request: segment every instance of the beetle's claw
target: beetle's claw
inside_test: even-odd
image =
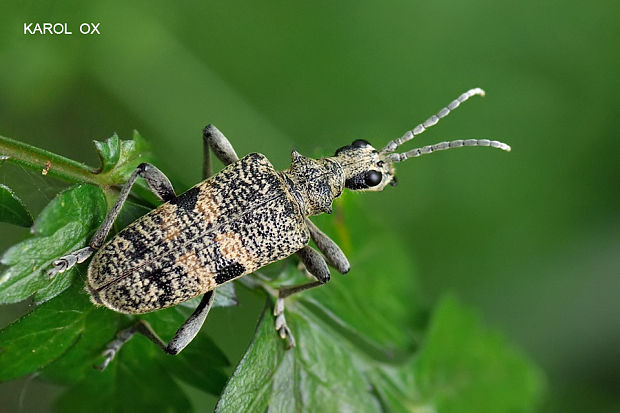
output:
[[[64,272],[64,269],[59,265],[57,266],[54,262],[54,266],[48,272],[48,278],[51,279],[57,274],[60,273]]]
[[[105,358],[102,364],[94,367],[99,370],[104,370],[114,358],[124,344],[133,337],[134,334],[138,331],[135,324],[131,326],[118,332],[116,336],[113,340],[109,342],[105,350],[103,351],[102,356]]]
[[[108,343],[107,348],[103,351],[102,356],[105,358],[102,364],[94,367],[99,370],[104,370],[114,358],[122,346],[133,334],[133,329],[130,328],[120,331],[115,339]],[[131,334],[126,333],[130,330],[132,330]]]
[[[53,262],[53,267],[48,273],[49,279],[53,278],[56,274],[64,272],[72,267],[71,258],[73,258],[73,261],[77,261],[70,255],[68,256],[64,256]]]
[[[103,371],[109,364],[114,358],[116,354],[116,349],[111,348],[107,348],[102,354],[105,358],[103,362],[99,365],[95,366],[95,368],[101,371]]]

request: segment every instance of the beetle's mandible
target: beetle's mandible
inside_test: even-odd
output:
[[[455,140],[397,153],[397,148],[432,126],[473,95],[484,95],[483,89],[475,88],[464,93],[423,123],[378,150],[362,139],[338,149],[332,157],[312,159],[293,151],[290,169],[277,172],[264,155],[253,153],[239,159],[228,139],[211,124],[204,129],[204,180],[178,197],[166,176],[153,165],[141,164],[132,174],[106,218],[87,246],[55,261],[49,277],[65,271],[95,254],[88,268],[87,288],[93,302],[119,312],[137,314],[163,309],[203,294],[200,304],[168,344],[163,342],[146,322],[140,321],[130,328],[121,331],[104,352],[105,360],[100,367],[105,368],[125,342],[136,333],[142,333],[169,354],[177,354],[196,336],[206,317],[218,286],[254,271],[268,264],[296,254],[316,281],[296,286],[280,288],[274,311],[278,333],[293,347],[296,343],[284,319],[284,298],[294,293],[326,283],[331,277],[327,264],[343,274],[350,270],[349,262],[340,248],[309,220],[310,216],[331,212],[332,202],[345,188],[356,191],[378,191],[396,183],[394,163],[435,151],[465,146],[488,146],[508,151],[511,147],[499,141],[484,139]],[[149,187],[164,203],[104,242],[137,177],[144,178]],[[210,149],[227,166],[210,179]],[[307,245],[312,238],[321,253]]]

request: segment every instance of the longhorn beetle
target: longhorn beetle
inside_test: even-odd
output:
[[[253,153],[239,159],[228,139],[211,124],[204,129],[204,178],[210,175],[210,149],[226,165],[223,170],[177,196],[168,178],[155,166],[145,163],[138,166],[122,189],[118,198],[87,246],[54,261],[49,277],[63,272],[95,254],[89,266],[86,287],[94,304],[103,305],[117,312],[133,314],[146,313],[172,306],[204,294],[199,305],[168,344],[161,340],[147,322],[142,320],[119,333],[104,352],[105,361],[99,368],[104,369],[122,346],[136,333],[142,333],[168,354],[177,354],[192,341],[205,321],[218,286],[254,271],[266,265],[295,254],[318,281],[280,288],[274,311],[277,331],[292,347],[296,344],[284,318],[284,299],[292,294],[324,284],[331,278],[328,264],[342,274],[350,270],[349,262],[340,248],[309,220],[310,216],[331,212],[332,202],[345,188],[356,191],[382,191],[386,185],[396,184],[394,163],[436,151],[466,146],[489,146],[510,152],[510,147],[502,142],[485,139],[454,140],[396,153],[398,147],[428,129],[472,96],[485,94],[481,88],[475,88],[464,93],[427,120],[378,151],[365,140],[357,140],[338,149],[332,157],[312,159],[293,151],[290,169],[277,172],[264,155]],[[165,203],[128,226],[106,243],[105,239],[138,177],[144,178],[151,190]],[[308,245],[311,238],[323,255]]]

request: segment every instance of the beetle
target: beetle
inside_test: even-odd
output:
[[[137,314],[163,309],[202,295],[200,304],[168,344],[160,339],[147,322],[142,320],[120,332],[104,351],[105,360],[100,368],[105,368],[122,346],[136,333],[142,333],[168,354],[177,354],[192,341],[202,326],[213,302],[216,287],[295,253],[316,281],[294,286],[280,287],[274,311],[277,331],[290,347],[296,344],[284,317],[284,299],[292,294],[322,285],[331,279],[328,264],[342,274],[350,270],[349,262],[339,246],[311,222],[309,217],[332,211],[332,201],[346,189],[357,191],[381,191],[388,185],[396,185],[394,163],[436,151],[466,146],[487,146],[509,151],[511,147],[499,141],[483,139],[456,140],[422,147],[401,153],[395,152],[398,147],[428,129],[472,96],[485,94],[481,88],[475,88],[464,93],[426,121],[378,150],[364,139],[339,148],[332,157],[313,159],[293,151],[290,168],[278,172],[263,154],[251,153],[240,159],[226,137],[212,124],[203,130],[204,156],[203,181],[178,196],[167,177],[152,164],[140,164],[122,188],[118,198],[87,246],[54,261],[49,277],[63,272],[94,255],[89,265],[86,286],[93,303],[122,313]],[[137,177],[143,178],[151,189],[164,203],[126,227],[106,243],[106,238]],[[210,150],[226,165],[223,170],[210,178]],[[322,254],[308,245],[311,238]]]

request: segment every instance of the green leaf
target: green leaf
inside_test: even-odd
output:
[[[102,372],[92,369],[86,374],[85,379],[72,386],[55,401],[54,410],[58,412],[140,412],[183,412],[190,411],[190,405],[186,396],[164,366],[151,359],[156,352],[162,353],[153,343],[140,336],[136,336],[126,344],[106,370]]]
[[[145,363],[160,363],[169,374],[205,392],[217,395],[222,391],[228,377],[224,370],[230,364],[223,352],[216,345],[205,332],[201,332],[180,355],[174,356],[165,355],[155,344],[148,342],[147,349],[141,352],[138,361]],[[79,340],[63,357],[47,366],[41,373],[43,378],[59,383],[72,384],[85,379],[90,380],[93,376],[89,374],[95,365],[99,365],[103,361],[101,357],[102,352],[120,329],[128,326],[134,321],[127,319],[120,325],[121,314],[104,309],[99,309],[90,314],[86,321],[86,327]],[[147,314],[141,317],[147,320],[164,340],[169,340],[198,304],[200,296],[179,306]],[[213,304],[214,306],[231,305],[228,301]],[[122,363],[123,358],[118,358],[112,363]],[[231,288],[226,292],[234,294],[234,290]],[[87,385],[83,384],[78,387],[83,390]],[[137,341],[146,340],[138,335]],[[124,380],[121,376],[114,380]]]
[[[149,143],[135,130],[131,140],[126,140],[120,139],[116,134],[104,141],[93,141],[100,160],[100,165],[96,173],[99,181],[103,182],[109,185],[121,185],[125,184],[138,165],[144,162],[154,163],[154,158]],[[137,180],[133,187],[132,191],[152,206],[159,205],[161,202],[150,190],[147,185],[143,180]],[[133,206],[140,206],[134,203],[131,203],[122,209],[129,209]],[[135,209],[128,214],[131,215],[141,212]],[[125,226],[127,222],[122,222],[120,227]],[[118,218],[122,221],[124,213]],[[116,224],[114,228],[119,228]]]
[[[82,398],[99,391],[125,397],[133,390],[123,387],[130,382],[134,385],[139,382],[152,385],[152,389],[142,391],[155,403],[165,407],[169,403],[180,403],[177,407],[187,402],[174,382],[175,377],[209,393],[220,394],[228,378],[223,369],[229,365],[225,355],[204,332],[199,334],[193,342],[178,356],[171,356],[164,353],[154,344],[139,334],[132,338],[103,373],[97,371],[93,373],[93,366],[101,364],[103,351],[120,329],[129,326],[135,321],[101,307],[93,306],[82,286],[76,284],[60,296],[40,306],[0,332],[0,380],[9,380],[42,369],[40,376],[47,380],[75,386],[67,393],[72,401],[60,401],[60,405],[67,403],[75,408],[87,400]],[[165,340],[169,339],[186,318],[190,310],[178,306],[144,316]],[[123,411],[123,407],[109,401],[101,405]],[[165,389],[154,381],[166,384]]]
[[[449,296],[441,300],[435,311],[432,322],[423,347],[416,360],[414,374],[422,399],[433,405],[436,411],[445,412],[462,412],[466,411],[487,412],[524,412],[533,410],[540,398],[544,383],[541,372],[497,332],[487,330],[473,311],[464,307],[453,298]]]
[[[166,355],[158,349],[153,353],[154,358],[167,367],[169,372],[182,380],[195,387],[212,394],[219,394],[225,385],[228,376],[222,370],[230,364],[225,355],[208,336],[205,329],[201,331],[195,339],[177,356]],[[201,296],[182,304],[171,308],[142,315],[141,317],[150,323],[153,328],[163,340],[167,342],[173,337],[177,330],[188,318],[198,304]]]
[[[0,380],[10,380],[35,371],[47,365],[62,355],[78,338],[85,328],[87,317],[94,308],[90,303],[86,293],[73,288],[60,296],[56,299],[40,306],[7,327],[0,332]]]
[[[8,187],[6,185],[0,184],[0,222],[5,222],[25,227],[30,227],[33,222],[32,217],[18,196]]]
[[[43,378],[74,385],[57,400],[56,410],[64,412],[83,411],[86,407],[90,411],[114,412],[161,411],[189,411],[189,401],[174,380],[179,379],[199,389],[214,394],[219,394],[224,386],[227,376],[223,369],[230,364],[223,353],[203,331],[182,353],[176,356],[171,356],[164,353],[154,344],[138,333],[125,345],[105,371],[94,371],[92,366],[102,363],[101,353],[108,342],[113,339],[119,324],[109,317],[120,317],[107,309],[102,316],[89,318],[83,336],[64,357],[49,365],[42,373]],[[143,316],[164,340],[168,341],[185,319],[190,309],[174,307]],[[126,327],[135,321],[126,318],[121,327]]]
[[[223,370],[231,364],[224,354],[208,335],[201,333],[177,356],[170,356],[162,355],[159,359],[167,372],[182,381],[206,392],[215,395],[219,395],[222,391],[228,379],[228,374]]]
[[[43,302],[59,294],[68,288],[78,271],[77,267],[56,276],[50,281],[46,273],[53,260],[74,250],[84,246],[92,233],[102,221],[106,212],[105,198],[100,188],[90,185],[77,185],[61,193],[44,208],[32,227],[33,236],[9,248],[0,259],[1,263],[10,267],[0,274],[0,303],[14,303],[25,299],[34,294],[36,302]]]
[[[228,378],[223,369],[230,364],[224,354],[204,332],[199,334],[193,342],[178,356],[168,356],[144,337],[137,335],[125,345],[117,357],[103,373],[92,374],[94,366],[102,363],[102,352],[120,329],[129,326],[134,321],[104,308],[93,306],[81,284],[76,284],[60,296],[40,306],[0,332],[0,380],[8,380],[43,369],[40,374],[43,379],[65,384],[76,385],[79,394],[97,393],[98,386],[103,386],[102,391],[130,394],[128,389],[121,390],[125,383],[135,380],[147,383],[155,380],[152,375],[157,374],[162,382],[173,383],[173,376],[209,393],[220,394]],[[169,339],[186,318],[191,310],[180,307],[167,309],[144,316],[165,340]],[[175,384],[149,396],[163,406],[170,400],[175,400],[183,405],[185,397],[172,394],[180,391]],[[73,396],[78,401],[73,406],[79,405],[80,397]],[[115,371],[110,377],[108,370]]]
[[[116,133],[105,141],[93,141],[98,153],[100,160],[101,166],[97,173],[104,173],[108,172],[115,167],[119,160],[120,155],[121,151],[120,139]]]
[[[340,340],[337,334],[309,311],[299,305],[287,312],[287,319],[292,330],[297,333],[298,346],[288,351],[284,350],[284,343],[276,333],[274,326],[275,321],[268,306],[262,317],[251,345],[229,382],[217,406],[217,412],[256,411],[296,411],[332,411],[377,412],[380,406],[377,399],[371,394],[367,379],[360,373],[355,355],[347,345]]]
[[[321,304],[314,306],[316,310],[323,312],[325,317],[334,319],[337,324],[345,324],[350,332],[381,352],[388,359],[403,357],[415,348],[417,336],[424,320],[425,309],[411,258],[407,253],[402,241],[392,233],[385,230],[365,214],[355,194],[346,192],[336,200],[332,216],[322,216],[314,219],[318,226],[340,245],[349,259],[351,266],[350,272],[345,275],[341,275],[332,270],[332,278],[327,286],[302,293],[305,299],[311,298]]]
[[[33,233],[39,235],[48,236],[53,234],[70,222],[86,222],[91,221],[96,217],[100,218],[105,216],[106,210],[105,198],[102,191],[96,186],[83,184],[71,187],[58,194],[41,212],[37,218],[32,229]],[[95,221],[95,226],[99,223]]]
[[[41,377],[47,380],[66,385],[70,385],[82,380],[92,371],[94,366],[102,362],[102,352],[114,337],[121,327],[122,315],[101,307],[96,307],[90,304],[90,312],[86,315],[84,327],[77,342],[65,353],[60,357],[45,367],[40,373]],[[49,302],[55,302],[64,296],[60,296]],[[50,320],[52,324],[56,320]]]
[[[122,183],[126,182],[130,175],[140,163],[153,161],[151,150],[148,144],[136,130],[134,132],[131,140],[121,140],[116,134],[104,141],[94,141],[101,163],[100,167],[97,173],[101,175],[107,182]]]
[[[397,363],[388,363],[370,357],[306,307],[301,300],[289,307],[286,316],[290,328],[297,335],[297,347],[285,351],[283,341],[276,335],[274,325],[275,321],[268,307],[262,317],[251,345],[229,382],[217,406],[217,412],[256,411],[341,411],[480,412],[524,412],[534,410],[540,399],[543,381],[537,368],[496,333],[487,331],[471,310],[464,308],[453,299],[448,298],[441,301],[433,317],[429,332],[419,353],[415,356]]]

